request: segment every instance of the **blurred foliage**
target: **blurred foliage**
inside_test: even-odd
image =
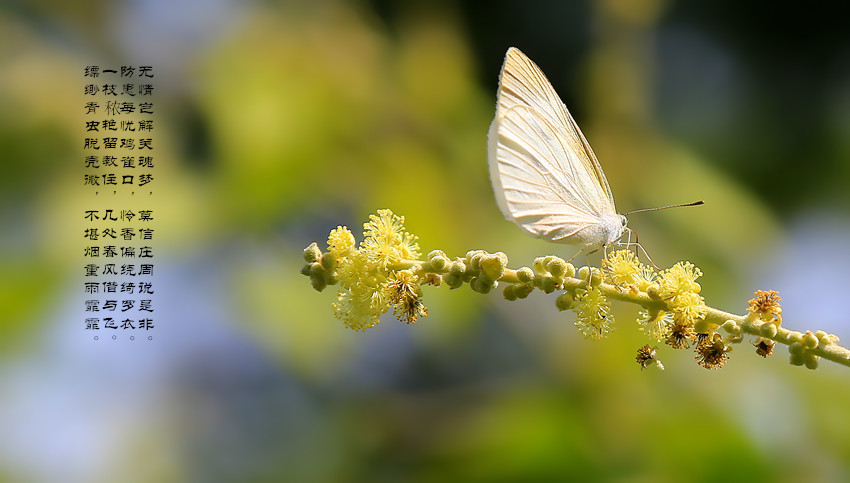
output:
[[[0,145],[4,160],[0,246],[0,336],[6,349],[4,375],[19,382],[0,408],[17,422],[49,418],[26,407],[67,415],[49,428],[23,425],[52,443],[19,459],[22,435],[4,431],[0,472],[15,480],[44,478],[64,449],[81,443],[96,463],[73,467],[69,479],[108,481],[134,473],[140,480],[457,481],[549,480],[683,481],[842,481],[850,474],[846,373],[825,363],[814,373],[789,366],[783,353],[764,361],[750,351],[734,352],[735,364],[714,373],[698,368],[690,353],[662,352],[665,373],[639,373],[633,351],[645,341],[630,322],[636,314],[615,304],[618,330],[602,344],[584,340],[549,298],[533,296],[516,304],[463,291],[426,288],[429,316],[408,327],[388,319],[363,334],[350,332],[331,316],[332,290],[316,294],[298,273],[301,249],[339,224],[358,232],[368,213],[384,207],[403,215],[425,253],[438,247],[454,257],[474,248],[507,252],[514,265],[548,253],[571,256],[573,249],[530,240],[501,216],[490,192],[485,149],[499,66],[507,46],[518,45],[547,73],[588,136],[608,175],[620,211],[706,198],[707,206],[636,216],[630,221],[659,265],[687,259],[704,269],[703,292],[709,304],[741,313],[752,289],[743,276],[767,248],[783,241],[780,225],[792,211],[806,205],[847,207],[849,98],[846,54],[850,38],[831,9],[790,9],[754,10],[734,2],[621,1],[547,2],[522,7],[508,2],[229,2],[173,6],[168,2],[86,2],[84,8],[50,2],[4,3],[0,8]],[[210,346],[207,338],[186,332],[173,344],[153,342],[142,359],[169,361],[145,394],[134,394],[132,385],[107,384],[114,354],[95,343],[80,353],[45,350],[43,339],[81,314],[61,312],[76,302],[83,241],[65,242],[80,228],[75,217],[90,201],[80,181],[83,65],[112,62],[155,65],[159,158],[155,209],[163,258],[180,273],[186,315],[165,324],[209,323],[200,309],[211,306],[230,332]],[[67,423],[121,389],[135,396],[103,414],[102,433]],[[61,371],[62,366],[85,368],[87,385]],[[97,448],[145,457],[97,458]],[[174,42],[174,48],[143,49],[158,38]],[[222,292],[195,293],[213,278]],[[149,26],[139,38],[129,35],[132,22]],[[121,378],[142,384],[142,376],[128,369]],[[61,395],[44,388],[70,380]],[[130,368],[137,364],[135,349],[126,351]]]

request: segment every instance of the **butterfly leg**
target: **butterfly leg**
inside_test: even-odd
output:
[[[627,243],[625,244],[627,247],[631,246],[635,246],[640,249],[649,262],[654,268],[654,269],[659,271],[661,270],[653,261],[645,249],[639,242],[638,235],[635,231],[630,228],[627,228],[629,234]],[[635,237],[635,242],[630,242],[631,234],[634,233]]]

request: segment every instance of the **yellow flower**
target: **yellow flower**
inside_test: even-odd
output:
[[[641,264],[639,271],[635,278],[635,285],[638,290],[645,292],[650,285],[656,281],[657,275],[654,269],[650,266],[645,265]]]
[[[390,210],[378,210],[378,215],[370,215],[370,221],[364,224],[364,240],[360,246],[360,250],[366,253],[368,257],[376,260],[385,267],[403,260],[414,260],[419,258],[419,247],[416,241],[418,237],[404,231],[404,217],[395,214]]]
[[[641,268],[641,264],[637,259],[636,255],[630,250],[619,250],[611,253],[603,261],[603,268],[611,283],[620,286],[631,286],[636,284]]]
[[[639,325],[639,330],[643,332],[653,339],[660,342],[668,337],[671,331],[671,326],[673,322],[672,316],[668,313],[664,311],[651,312],[646,310],[640,310],[637,322]]]
[[[612,331],[614,319],[610,312],[610,304],[608,300],[602,293],[598,286],[592,286],[589,290],[579,289],[576,291],[577,295],[575,305],[573,309],[577,316],[575,324],[578,329],[586,338],[593,339],[601,339],[606,337],[608,333]]]
[[[351,231],[346,227],[339,226],[330,232],[327,243],[329,252],[338,260],[349,256],[355,248],[355,238]]]
[[[339,260],[337,271],[340,285],[346,289],[339,292],[337,299],[333,306],[335,316],[344,322],[346,326],[354,330],[363,330],[377,324],[379,316],[389,309],[389,288],[387,282],[389,273],[376,262],[368,258],[363,252],[353,251],[352,255]]]
[[[702,275],[701,271],[689,262],[680,262],[660,274],[658,282],[658,293],[667,304],[677,325],[691,326],[698,320],[704,318],[707,311],[703,297],[699,295],[701,288],[695,280]]]
[[[659,294],[666,300],[684,293],[699,293],[701,287],[694,281],[702,275],[700,269],[689,262],[680,262],[662,273],[659,282]]]

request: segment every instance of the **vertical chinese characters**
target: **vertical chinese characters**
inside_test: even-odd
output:
[[[91,65],[84,68],[84,95],[83,184],[89,206],[80,215],[83,224],[82,233],[85,241],[83,275],[85,330],[93,333],[94,341],[103,338],[136,340],[143,332],[146,339],[151,340],[154,327],[154,229],[151,224],[155,213],[144,205],[152,199],[154,182],[154,139],[153,70],[151,66],[124,66],[114,69]]]

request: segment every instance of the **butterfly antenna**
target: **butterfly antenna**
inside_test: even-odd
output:
[[[626,246],[631,246],[633,245],[639,248],[644,254],[652,266],[657,270],[661,270],[653,261],[643,246],[639,243],[638,234],[630,228],[626,228],[629,233],[629,240],[626,244]],[[704,204],[704,200],[699,200],[691,203],[671,205],[661,207],[642,209],[634,210],[624,214],[626,216],[637,213],[644,212],[657,211],[672,208],[696,206]],[[635,241],[633,244],[630,240],[632,232],[635,236]]]
[[[634,210],[624,214],[626,216],[636,213],[643,212],[657,211],[671,208],[684,207],[696,206],[704,204],[704,200],[699,200],[701,201],[696,201],[691,203],[683,204],[672,205],[660,207],[643,209]]]

